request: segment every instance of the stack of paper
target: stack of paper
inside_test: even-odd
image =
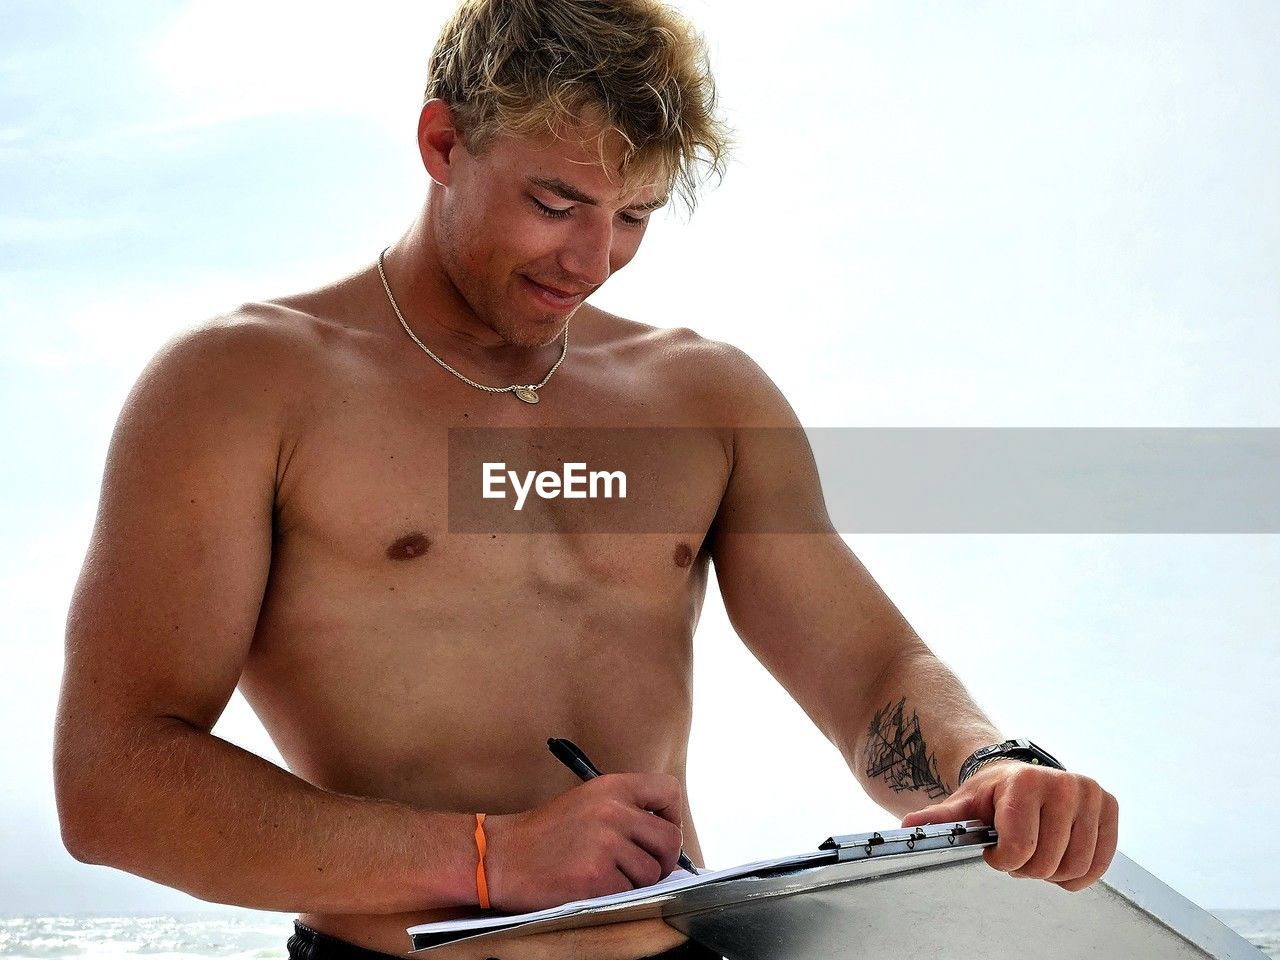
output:
[[[414,926],[407,929],[415,949],[438,946],[481,933],[489,933],[555,918],[563,918],[643,901],[654,901],[675,892],[743,876],[799,867],[834,859],[832,854],[820,851],[800,855],[759,861],[719,870],[705,870],[696,875],[679,868],[656,884],[594,898],[576,901],[534,912],[519,914],[506,914],[446,920]]]

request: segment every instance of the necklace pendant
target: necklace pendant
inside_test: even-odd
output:
[[[517,386],[513,391],[516,397],[522,401],[529,404],[537,404],[540,399],[534,387],[530,385],[528,386]]]

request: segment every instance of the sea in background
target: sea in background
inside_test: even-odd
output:
[[[157,916],[127,916],[68,915],[41,917],[11,917],[0,921],[0,957],[39,960],[62,957],[109,958],[137,955],[153,960],[177,960],[181,958],[238,958],[242,960],[282,960],[287,956],[285,944],[293,929],[291,915],[247,911],[240,913],[181,913]],[[1267,957],[1280,958],[1280,910],[1214,910],[1214,915],[1260,948]]]

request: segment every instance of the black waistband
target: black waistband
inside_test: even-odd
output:
[[[398,956],[364,948],[328,934],[317,931],[296,920],[294,924],[295,932],[288,940],[287,947],[289,960],[385,960]]]
[[[328,934],[317,931],[296,920],[294,924],[295,932],[288,940],[287,947],[289,960],[387,960],[398,956],[364,948]],[[721,955],[690,941],[675,948],[641,960],[722,960]]]

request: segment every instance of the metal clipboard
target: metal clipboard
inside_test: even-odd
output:
[[[584,905],[566,916],[523,922],[517,917],[500,927],[473,934],[435,936],[409,928],[414,953],[449,944],[549,932],[569,928],[657,917],[729,960],[795,960],[965,958],[1060,960],[1156,958],[1172,960],[1266,960],[1259,949],[1118,852],[1105,877],[1085,890],[1072,894],[1042,880],[1013,878],[987,865],[980,852],[997,841],[995,829],[976,820],[956,823],[829,837],[815,851],[773,862],[769,868],[609,906]]]

